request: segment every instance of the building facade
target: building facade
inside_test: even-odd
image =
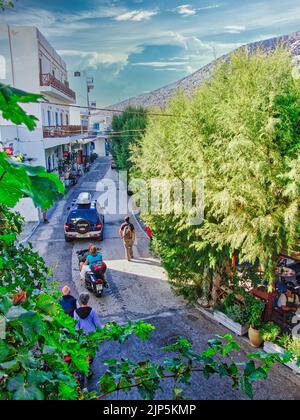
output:
[[[70,106],[76,104],[76,93],[70,88],[66,64],[60,56],[36,27],[10,26],[6,24],[0,24],[0,82],[24,91],[43,95],[42,103],[21,104],[25,111],[29,114],[38,117],[37,125],[35,131],[30,131],[23,125],[17,126],[6,120],[0,114],[0,149],[10,150],[10,154],[15,156],[22,155],[26,163],[36,166],[43,166],[50,172],[56,173],[64,180],[68,164],[82,165],[94,148],[93,143],[95,139],[88,132],[89,127],[88,118],[72,124]]]

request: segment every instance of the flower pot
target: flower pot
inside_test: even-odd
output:
[[[258,348],[262,345],[263,341],[262,337],[261,336],[260,331],[252,327],[250,327],[248,332],[251,345],[256,348]]]
[[[269,342],[265,342],[264,345],[264,351],[269,354],[276,354],[276,353],[280,354],[284,354],[286,351],[285,349],[274,343]],[[285,366],[286,366],[292,370],[298,375],[300,375],[300,367],[297,366],[297,359],[295,359],[290,362],[286,363]]]
[[[250,326],[246,325],[244,326],[240,324],[235,322],[223,313],[218,311],[214,311],[213,315],[215,320],[219,323],[227,328],[239,336],[243,336],[246,335],[249,327]]]

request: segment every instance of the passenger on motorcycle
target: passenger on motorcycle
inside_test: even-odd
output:
[[[80,271],[81,280],[85,281],[85,277],[86,273],[91,271],[92,267],[96,264],[101,265],[103,262],[102,254],[100,253],[94,245],[90,245],[89,248],[89,254],[88,254],[84,263],[80,263],[80,267],[81,273]]]

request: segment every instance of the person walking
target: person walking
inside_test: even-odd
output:
[[[91,333],[96,332],[96,330],[102,328],[99,318],[95,310],[88,305],[90,297],[90,294],[82,293],[79,298],[80,308],[76,309],[74,315],[74,320],[76,321],[76,325],[75,329],[78,331],[82,331],[85,335],[89,335]]]
[[[125,250],[125,258],[129,261],[134,258],[133,251],[133,247],[135,240],[135,229],[133,225],[130,221],[130,217],[128,216],[127,216],[124,221],[119,231],[119,234],[123,242]]]
[[[47,218],[47,210],[42,210],[43,222],[45,224],[49,224],[49,220]]]
[[[152,230],[151,230],[150,226],[147,225],[145,229],[148,236],[151,242],[152,242],[153,238]]]
[[[71,295],[71,291],[69,287],[68,286],[64,286],[62,289],[62,298],[59,302],[63,309],[65,313],[69,315],[73,318],[74,317],[74,313],[77,307],[77,302],[75,298]]]

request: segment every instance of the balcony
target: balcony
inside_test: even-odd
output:
[[[76,95],[74,91],[69,88],[68,82],[63,83],[57,79],[53,75],[48,73],[49,74],[41,74],[40,77],[40,82],[41,90],[46,92],[47,93],[51,93],[60,98],[62,97],[64,99],[71,100],[71,102],[75,102],[76,100]],[[43,89],[43,87],[45,87],[48,89]]]
[[[63,138],[75,136],[80,136],[80,135],[88,133],[88,127],[83,127],[79,125],[67,125],[65,126],[44,126],[43,129],[43,137],[46,138]]]

